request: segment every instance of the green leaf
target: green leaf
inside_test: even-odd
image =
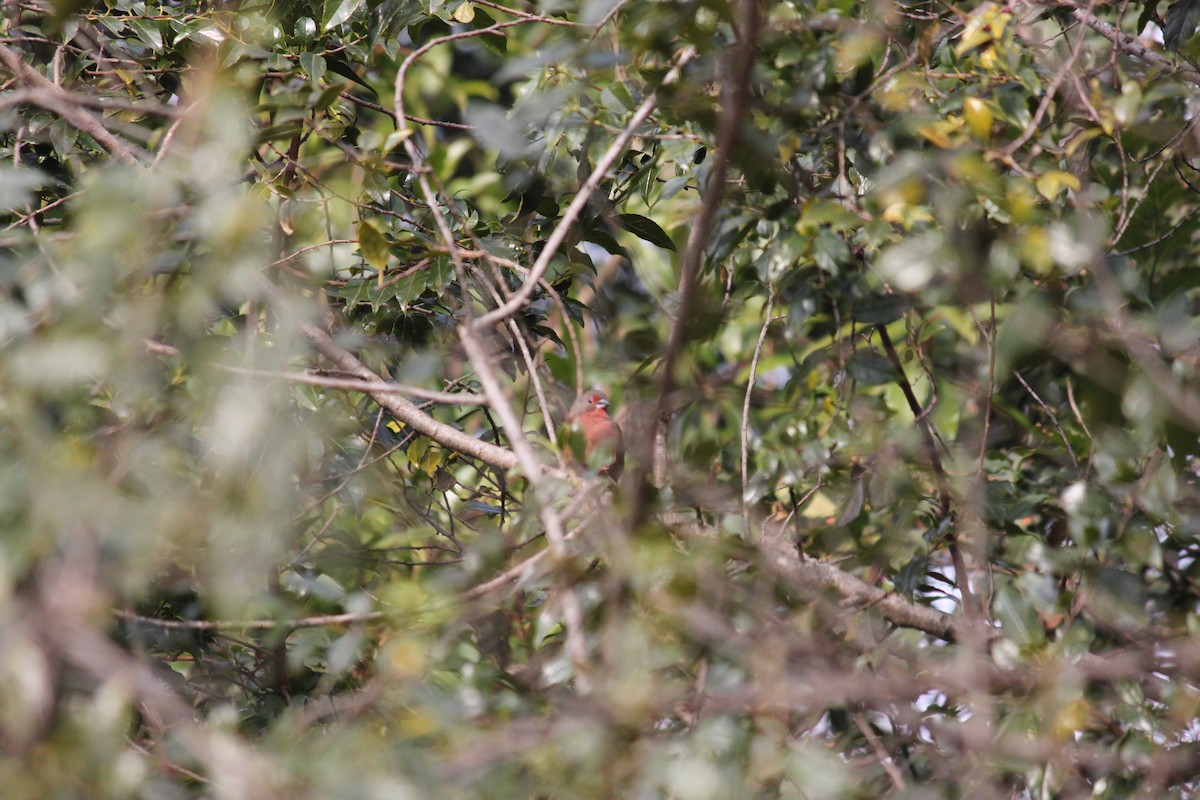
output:
[[[300,54],[299,61],[302,69],[312,82],[318,83],[326,70],[326,60],[319,54],[307,52]]]
[[[673,251],[677,250],[674,243],[658,224],[643,216],[635,214],[619,214],[616,218],[618,226],[645,241],[656,246]]]
[[[609,232],[602,229],[596,228],[584,233],[583,238],[586,241],[598,245],[612,254],[621,256],[627,259],[630,258],[629,254]]]
[[[892,382],[898,378],[898,374],[892,362],[883,355],[871,350],[859,350],[847,361],[847,372],[856,380],[866,385],[880,385]]]
[[[477,37],[477,41],[496,56],[503,57],[507,55],[507,40],[504,36],[496,34],[487,34]],[[475,14],[471,24],[472,28],[476,30],[489,27],[495,24],[495,20],[486,13],[475,8]]]
[[[332,54],[327,54],[325,58],[328,68],[332,72],[353,82],[366,90],[373,100],[378,100],[379,96],[376,90],[359,76],[352,67],[339,56]]]
[[[130,26],[137,34],[139,38],[153,49],[160,52],[164,46],[164,41],[161,30],[155,21],[134,18],[129,21]]]
[[[256,137],[256,142],[261,143],[283,139],[289,139],[300,134],[303,130],[303,122],[300,120],[295,120],[269,126],[259,131]]]
[[[1163,21],[1163,30],[1164,44],[1167,49],[1177,52],[1185,41],[1195,33],[1197,25],[1200,20],[1200,0],[1176,0],[1168,9]]]
[[[912,598],[917,589],[921,586],[929,566],[929,557],[924,554],[919,554],[911,559],[896,575],[894,579],[896,591],[908,598]]]
[[[327,32],[331,29],[347,21],[359,8],[363,4],[363,0],[327,0],[325,6],[323,30]]]
[[[398,305],[402,308],[408,308],[424,292],[428,285],[428,276],[425,271],[419,271],[402,279],[395,285],[395,298]]]
[[[1079,191],[1081,187],[1078,177],[1065,171],[1051,170],[1037,177],[1035,184],[1038,193],[1050,201],[1054,201],[1058,194],[1064,189]]]
[[[311,108],[316,111],[323,111],[332,105],[348,87],[343,83],[340,82],[326,87],[320,92],[312,103]]]
[[[863,324],[872,325],[885,325],[903,317],[914,305],[913,299],[906,295],[896,294],[883,294],[856,301],[852,312],[855,320]]]
[[[1040,645],[1045,641],[1045,631],[1034,609],[1027,599],[1010,586],[1002,585],[997,588],[994,602],[994,610],[1005,636],[1022,648]]]
[[[807,203],[796,227],[799,233],[810,233],[815,231],[823,225],[827,225],[834,231],[845,231],[854,230],[864,225],[864,220],[841,204],[830,200],[819,200]]]

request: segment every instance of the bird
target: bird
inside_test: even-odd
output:
[[[609,400],[603,391],[593,388],[579,395],[569,410],[567,421],[578,426],[584,435],[584,456],[589,463],[596,464],[592,459],[593,453],[601,453],[596,459],[604,459],[603,464],[599,466],[598,473],[615,481],[619,480],[624,464],[625,447],[620,427],[607,411]]]

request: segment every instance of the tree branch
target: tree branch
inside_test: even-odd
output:
[[[1179,67],[1169,59],[1145,46],[1133,36],[1123,33],[1110,24],[1097,18],[1089,8],[1070,2],[1062,2],[1051,5],[1062,5],[1072,9],[1072,15],[1082,23],[1109,39],[1118,50],[1162,70],[1167,74],[1200,86],[1200,72],[1190,69]]]
[[[452,426],[438,421],[422,411],[413,403],[393,390],[384,391],[374,390],[366,392],[376,403],[406,425],[444,446],[507,472],[517,465],[517,458],[511,450],[478,439]],[[321,328],[309,322],[300,322],[299,327],[302,334],[315,349],[340,370],[369,383],[382,384],[383,380],[351,353],[340,346]]]
[[[932,423],[928,418],[928,409],[922,407],[903,368],[903,364],[886,329],[886,325],[880,325],[876,328],[889,359],[898,373],[897,381],[915,418],[915,422],[922,433],[938,489],[940,518],[945,519],[951,515],[952,499],[947,475],[939,454]],[[955,570],[955,579],[961,595],[964,613],[969,617],[977,617],[981,609],[971,589],[967,569],[955,535],[950,531],[949,550]]]
[[[899,627],[915,629],[950,642],[978,641],[989,642],[1001,637],[1000,631],[974,618],[952,616],[933,608],[914,603],[893,592],[886,592],[840,569],[832,563],[802,559],[793,541],[781,535],[766,535],[757,543],[767,565],[796,588],[817,597],[833,590],[840,598],[843,605],[874,608],[888,621]]]
[[[672,403],[670,397],[675,387],[674,368],[685,339],[688,319],[694,301],[700,268],[712,223],[724,193],[731,158],[739,140],[742,121],[748,109],[748,87],[754,64],[759,26],[759,10],[756,0],[741,0],[738,4],[740,35],[733,57],[732,74],[724,99],[726,109],[720,120],[716,146],[715,161],[706,186],[704,200],[696,217],[691,221],[689,238],[682,258],[679,283],[677,313],[663,354],[657,400],[648,442],[655,443],[671,411]],[[642,456],[633,485],[642,487],[647,463],[653,460]],[[643,490],[639,489],[635,497],[633,516],[635,520],[645,512],[641,506]]]
[[[453,405],[488,406],[490,401],[485,397],[471,392],[442,392],[385,381],[368,381],[338,378],[315,374],[265,370],[233,366],[221,365],[221,369],[233,373],[279,380],[308,385],[367,393],[397,394],[414,397],[438,404]]]
[[[19,80],[34,90],[26,93],[25,100],[53,112],[75,127],[89,135],[117,159],[131,166],[143,166],[142,162],[131,148],[107,130],[101,122],[90,113],[76,106],[71,95],[26,64],[17,52],[0,43],[0,62]]]
[[[623,153],[639,127],[655,109],[658,99],[656,94],[652,94],[642,102],[621,132],[597,162],[591,173],[577,192],[548,238],[523,283],[504,304],[478,317],[473,323],[473,327],[478,330],[510,316],[523,306],[539,283],[577,219],[591,200],[593,194],[599,185],[606,177],[610,168]],[[676,65],[663,80],[664,87],[677,80],[683,68],[694,56],[694,51],[688,49],[678,60]]]

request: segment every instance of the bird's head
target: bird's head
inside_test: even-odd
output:
[[[608,396],[601,390],[594,388],[580,394],[569,411],[568,419],[576,419],[584,414],[599,410],[603,411],[609,404]]]

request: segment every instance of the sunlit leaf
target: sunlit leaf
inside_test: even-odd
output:
[[[1048,200],[1054,200],[1060,192],[1066,189],[1079,192],[1081,185],[1076,175],[1061,171],[1051,171],[1038,176],[1035,182],[1038,193]]]
[[[342,24],[351,18],[354,14],[363,4],[363,0],[325,0],[322,30],[328,31]]]

